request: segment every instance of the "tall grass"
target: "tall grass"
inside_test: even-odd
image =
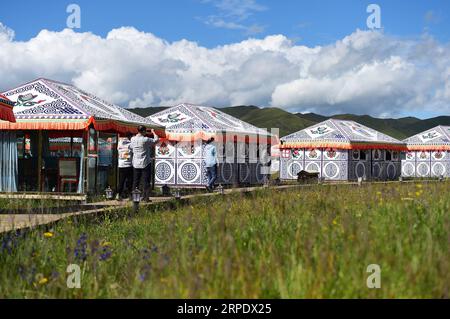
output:
[[[263,190],[251,194],[197,199],[172,211],[147,211],[134,218],[110,216],[97,220],[67,220],[56,225],[45,234],[41,228],[26,234],[3,237],[0,249],[0,297],[17,298],[29,297],[110,298],[339,298],[449,298],[450,264],[449,251],[450,229],[449,213],[450,209],[449,183],[402,184],[354,186],[336,185],[324,185],[287,191]],[[68,289],[66,285],[66,266],[73,263],[80,264],[82,271],[81,289]],[[381,268],[381,289],[368,289],[366,283],[368,264],[378,264]]]

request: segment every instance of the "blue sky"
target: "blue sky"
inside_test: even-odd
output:
[[[126,107],[143,107],[175,104],[185,102],[217,106],[243,105],[274,106],[293,112],[313,112],[324,114],[354,113],[385,117],[417,116],[421,118],[450,114],[450,0],[372,0],[368,1],[354,0],[279,1],[261,0],[197,0],[109,1],[105,0],[39,1],[3,1],[0,13],[0,75],[0,92],[40,77],[71,83],[116,104]],[[368,30],[366,7],[374,2],[381,7],[381,30]],[[81,29],[66,29],[67,6],[74,2],[81,7]]]
[[[36,2],[16,0],[3,2],[0,14],[0,22],[14,30],[16,40],[27,40],[37,35],[41,29],[59,31],[65,28],[67,14],[65,9],[69,3],[76,3],[81,7],[82,21],[80,32],[91,32],[104,37],[111,29],[123,26],[133,26],[142,31],[150,32],[161,38],[171,41],[183,39],[197,42],[203,46],[210,47],[237,42],[249,37],[261,38],[271,34],[283,34],[297,43],[310,46],[327,44],[342,38],[358,29],[366,30],[366,6],[371,3],[380,4],[382,11],[382,26],[387,34],[406,37],[417,37],[426,31],[440,41],[448,42],[450,38],[450,0],[419,0],[413,1],[399,0],[379,1],[343,0],[299,1],[271,1],[267,0],[249,1],[254,4],[243,8],[238,12],[230,12],[230,8],[218,5],[214,0],[156,0],[150,1],[136,0],[120,1],[98,0],[59,1],[41,0]],[[216,21],[229,23],[221,26],[213,26]]]

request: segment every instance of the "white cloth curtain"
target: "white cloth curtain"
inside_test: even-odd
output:
[[[17,143],[16,134],[13,132],[0,132],[0,192],[17,192],[18,176],[18,162]]]

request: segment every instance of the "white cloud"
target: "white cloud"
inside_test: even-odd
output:
[[[264,31],[265,27],[256,23],[250,24],[244,22],[255,13],[258,12],[265,11],[267,8],[259,4],[254,0],[204,0],[203,3],[211,4],[218,10],[218,14],[214,15],[211,15],[204,19],[205,24],[218,28],[222,28],[232,30],[239,30],[243,31],[245,35],[252,35],[261,33]]]
[[[152,105],[170,105],[181,102],[200,103],[219,106],[247,104],[266,106],[271,105],[299,112],[312,111],[324,114],[347,112],[376,115],[393,116],[400,114],[448,113],[450,109],[450,45],[439,43],[427,36],[412,41],[391,37],[379,32],[358,30],[336,43],[312,48],[294,44],[283,35],[268,36],[262,39],[249,39],[241,42],[209,49],[187,40],[170,43],[149,33],[140,32],[132,27],[124,27],[110,31],[105,38],[89,33],[77,33],[68,29],[58,32],[43,30],[36,37],[26,41],[13,41],[13,31],[2,25],[0,31],[0,75],[0,90],[5,90],[39,77],[43,77],[72,83],[109,101],[129,107],[144,107]]]
[[[249,17],[254,13],[264,11],[267,9],[265,6],[259,4],[254,0],[206,0],[205,3],[211,3],[222,12],[222,15],[238,19],[239,21],[243,21]]]
[[[3,41],[10,41],[14,39],[15,33],[13,30],[8,27],[4,25],[0,22],[0,40]]]

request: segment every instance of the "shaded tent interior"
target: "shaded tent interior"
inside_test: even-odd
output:
[[[265,168],[269,165],[270,145],[276,138],[263,129],[258,128],[211,107],[202,106],[184,103],[157,113],[149,117],[152,121],[166,127],[166,137],[157,144],[155,152],[156,161],[155,168],[155,181],[157,185],[175,185],[183,187],[193,187],[205,185],[207,180],[204,153],[205,141],[211,137],[215,138],[219,162],[217,183],[225,185],[252,184],[262,184],[267,176]]]
[[[0,192],[75,192],[83,194],[88,193],[102,193],[107,186],[114,187],[117,183],[117,145],[118,135],[130,132],[135,133],[138,125],[142,125],[159,130],[158,134],[163,134],[162,127],[148,120],[68,84],[41,78],[4,92],[4,96],[14,102],[15,123],[0,121],[0,143],[2,159],[0,166]]]
[[[405,146],[402,142],[384,134],[353,121],[330,119],[281,138],[280,153],[280,178],[284,180],[297,179],[297,173],[303,170],[310,172],[317,172],[326,180],[355,180],[359,178],[384,180],[397,178],[400,174],[400,152],[405,150]]]
[[[450,126],[438,126],[410,137],[404,140],[408,150],[402,160],[402,177],[416,177],[420,178],[429,177],[450,177]]]

